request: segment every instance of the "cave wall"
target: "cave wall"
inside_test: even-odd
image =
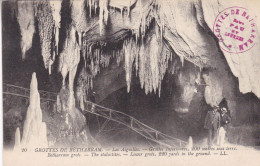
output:
[[[236,54],[232,54],[224,51],[223,53],[227,61],[234,76],[238,77],[239,83],[239,88],[242,93],[252,92],[259,97],[259,64],[260,60],[259,55],[259,42],[257,42],[254,47],[247,51],[242,53]],[[210,0],[212,1],[202,1],[201,5],[202,5],[204,15],[204,19],[210,29],[213,30],[214,21],[211,17],[215,18],[217,16],[218,12],[230,6],[232,6],[231,2],[222,0],[220,1]],[[236,1],[236,5],[243,7],[248,9],[248,15],[254,19],[256,25],[255,30],[257,31],[255,35],[256,41],[259,41],[259,27],[260,19],[256,16],[258,11],[259,3],[258,1],[251,1],[251,3],[247,3],[244,1]]]

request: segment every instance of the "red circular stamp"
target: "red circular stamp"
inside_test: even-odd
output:
[[[256,41],[256,34],[257,34],[256,30],[255,17],[252,15],[250,13],[246,8],[240,7],[229,7],[220,12],[217,16],[214,23],[213,30],[213,31],[215,35],[218,39],[221,49],[230,53],[240,53],[245,52],[252,48],[255,45]]]

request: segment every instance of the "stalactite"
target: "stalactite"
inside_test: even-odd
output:
[[[225,89],[223,79],[220,78],[223,78],[223,73],[219,73],[218,71],[211,71],[207,74],[203,74],[202,76],[204,80],[206,85],[204,94],[206,102],[212,106],[214,106],[219,105],[219,104],[224,97],[223,91],[224,87]]]
[[[147,31],[155,17],[154,14],[149,14],[155,6],[151,5],[141,11],[140,24],[138,25],[138,29],[133,29],[132,31],[136,37],[134,41],[133,37],[124,41],[123,48],[122,50],[117,50],[113,53],[104,52],[102,48],[106,43],[100,43],[100,48],[99,46],[92,49],[93,45],[83,46],[82,43],[84,34],[84,30],[88,28],[86,16],[85,4],[84,0],[72,0],[71,2],[72,16],[71,14],[72,22],[71,29],[69,33],[69,37],[65,40],[66,45],[60,56],[59,63],[59,69],[63,78],[63,85],[65,85],[65,78],[69,72],[69,89],[73,92],[73,83],[80,55],[80,50],[82,50],[85,61],[85,67],[90,70],[87,79],[88,84],[92,84],[92,80],[100,71],[102,67],[107,67],[110,61],[111,55],[115,55],[118,65],[124,59],[125,65],[127,88],[128,92],[130,90],[131,78],[133,67],[135,64],[136,75],[139,75],[141,87],[144,88],[146,93],[155,92],[159,91],[160,95],[161,82],[167,68],[170,57],[162,43],[162,37],[164,26],[163,17],[165,13],[161,12],[159,17],[156,21],[151,37],[147,37]],[[39,24],[39,30],[41,42],[43,59],[46,67],[51,71],[51,66],[54,61],[55,56],[51,59],[52,49],[52,34],[55,34],[56,48],[57,50],[60,22],[60,15],[59,13],[61,6],[60,2],[54,2],[42,1],[36,3],[37,10],[36,14]],[[135,1],[118,2],[116,1],[100,0],[99,2],[92,0],[87,0],[86,4],[89,8],[90,16],[91,17],[92,8],[99,5],[100,10],[99,15],[100,35],[102,36],[103,24],[106,24],[108,17],[108,6],[113,4],[115,8],[120,8],[122,12],[126,7],[129,16],[130,14],[130,8]],[[138,6],[142,5],[140,1],[138,1]],[[76,39],[76,33],[78,36],[78,42]]]
[[[89,11],[89,15],[91,18],[92,14],[92,0],[88,0]]]
[[[157,89],[160,96],[161,86],[161,82],[163,78],[168,67],[168,63],[171,58],[171,54],[169,50],[163,45],[159,28],[158,26],[155,26],[152,34],[148,34],[151,35],[138,45],[133,38],[125,40],[123,47],[124,52],[125,64],[126,80],[128,93],[130,89],[132,70],[132,65],[135,65],[136,72],[139,76],[141,87],[145,89],[146,94],[148,93],[155,92],[156,94]]]
[[[68,34],[69,34],[66,39],[66,46],[62,52],[61,52],[59,60],[59,71],[61,72],[63,79],[62,84],[62,88],[60,93],[64,93],[65,92],[67,93],[66,97],[69,97],[66,99],[62,99],[66,101],[67,99],[66,104],[62,104],[63,110],[66,110],[70,112],[70,116],[74,116],[74,115],[73,111],[75,107],[74,88],[74,81],[77,69],[78,64],[80,60],[80,47],[76,39],[76,31],[74,27],[75,26],[71,26],[70,30],[68,30]],[[68,74],[68,82],[65,82],[67,76]]]
[[[83,40],[82,37],[83,37],[82,33],[88,28],[86,16],[86,11],[84,7],[85,5],[85,1],[83,0],[72,0],[72,16],[71,14],[72,20],[72,24],[77,32],[79,36],[79,44],[81,47],[82,43],[81,41]]]
[[[116,50],[115,53],[117,64],[119,66],[123,59],[123,55],[121,50]]]
[[[131,77],[132,73],[132,69],[133,63],[136,57],[137,54],[138,56],[137,47],[135,41],[132,39],[128,40],[130,41],[126,40],[125,41],[123,47],[125,59],[125,69],[126,77],[127,89],[128,93],[130,91]]]
[[[110,7],[116,9],[114,8],[120,9],[121,13],[122,16],[123,14],[123,10],[126,9],[127,11],[127,16],[131,16],[130,15],[131,6],[136,3],[136,0],[120,0],[122,1],[118,0],[110,0],[109,3],[109,5]]]
[[[50,5],[49,1],[39,1],[35,3],[36,11],[36,16],[38,21],[39,33],[41,45],[41,51],[43,58],[44,64],[46,69],[49,68],[50,68],[54,61],[53,60],[53,56],[55,56],[56,55],[52,55],[52,42],[55,24],[52,13],[52,9]]]
[[[159,13],[160,18],[159,16],[160,20],[160,27],[161,35],[161,39],[163,37],[163,33],[165,24],[165,20],[164,22],[165,19],[163,10],[160,10]]]
[[[145,89],[146,94],[152,92],[156,93],[157,89],[160,96],[161,88],[161,82],[163,78],[168,67],[168,63],[172,55],[168,48],[164,46],[162,38],[163,36],[165,23],[164,22],[164,15],[163,8],[157,5],[153,1],[149,2],[151,4],[144,7],[141,1],[138,1],[137,6],[139,6],[141,12],[140,13],[141,17],[137,20],[133,27],[132,32],[135,37],[135,44],[138,51],[135,56],[131,56],[132,51],[128,48],[136,49],[133,46],[132,40],[125,42],[124,46],[125,60],[126,79],[128,90],[130,89],[131,78],[132,66],[134,61],[136,71],[136,75],[140,75],[139,76],[141,87]],[[153,21],[155,21],[154,25],[154,34],[148,34],[147,30],[151,28],[150,26]],[[181,59],[183,63],[183,56]],[[152,36],[149,38],[146,36]]]
[[[101,55],[100,63],[103,68],[105,68],[109,66],[111,56],[113,56],[111,54],[103,53]]]
[[[168,63],[171,55],[170,54],[166,48],[162,44],[158,29],[155,27],[156,34],[153,34],[151,38],[149,43],[145,43],[146,48],[140,49],[139,62],[139,77],[142,85],[144,86],[146,93],[154,91],[155,93],[158,88],[158,91],[160,96],[161,85],[161,81],[162,81],[166,71],[168,67]]]
[[[61,72],[63,79],[63,87],[65,84],[65,80],[68,73],[69,72],[73,71],[77,66],[79,62],[80,58],[80,48],[76,40],[76,32],[74,28],[72,27],[69,33],[69,35],[66,41],[67,44],[63,51],[61,52],[59,62],[59,71]],[[74,73],[69,73],[72,74]]]
[[[100,31],[100,35],[102,35],[103,25],[103,21],[106,25],[107,24],[108,16],[108,10],[107,8],[108,4],[108,0],[100,0],[99,3],[100,12],[99,10],[100,14],[99,12],[99,23]]]
[[[91,44],[87,45],[84,49],[86,51],[85,56],[85,64],[82,70],[80,71],[79,78],[77,81],[77,95],[79,99],[83,99],[82,98],[82,96],[86,95],[90,89],[93,89],[93,80],[98,73],[103,69],[101,68],[105,68],[109,66],[111,61],[115,61],[119,66],[122,61],[124,56],[124,53],[122,49],[118,49],[116,48],[108,50],[105,48],[102,49],[102,46],[106,47],[110,47],[105,45],[107,44],[105,43],[102,44],[96,44],[100,46],[98,46]],[[85,97],[83,97],[83,98],[87,98]]]
[[[63,1],[49,1],[50,3],[51,8],[52,12],[52,16],[55,23],[55,31],[54,29],[55,36],[55,40],[56,54],[58,54],[58,50],[59,36],[60,23],[61,19],[60,13],[61,7],[61,2]]]
[[[85,95],[79,94],[79,92],[83,93],[87,91],[88,91],[89,87],[91,88],[93,87],[92,82],[92,77],[94,77],[100,70],[99,66],[99,62],[94,62],[95,57],[97,57],[99,53],[100,52],[95,51],[93,55],[92,52],[92,48],[88,49],[88,46],[83,46],[82,43],[84,34],[84,30],[88,28],[86,15],[86,11],[84,7],[85,5],[85,1],[83,0],[73,0],[72,3],[72,26],[74,27],[78,34],[79,38],[78,37],[79,42],[80,43],[78,43],[82,51],[84,60],[85,60],[85,68],[87,68],[87,61],[86,63],[87,56],[91,55],[90,58],[91,60],[89,68],[91,69],[91,75],[90,75],[85,72],[81,73],[81,78],[79,81],[79,85],[77,93],[81,96],[80,98]],[[92,7],[96,7],[96,2],[93,0],[88,0],[86,5],[89,7],[89,17],[93,16],[92,15]],[[82,108],[82,103],[81,106]]]
[[[21,1],[19,1],[17,2],[18,6],[18,13],[17,17],[19,25],[20,25],[21,35],[22,36],[21,43],[22,53],[22,57],[25,58],[25,54],[28,49],[30,49],[32,45],[32,41],[33,35],[35,31],[34,20],[34,11],[33,2]]]
[[[86,0],[87,4],[87,6],[89,9],[89,17],[92,17],[92,8],[94,8],[94,14],[96,14],[96,12],[98,5],[98,1],[96,0]]]

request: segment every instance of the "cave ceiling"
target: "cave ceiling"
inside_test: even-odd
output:
[[[235,97],[232,93],[235,82],[233,76],[238,78],[240,92],[244,93],[253,92],[259,99],[260,95],[260,73],[259,42],[253,48],[243,53],[232,54],[221,50],[219,46],[217,37],[213,33],[214,20],[220,11],[229,6],[228,1],[220,0],[78,0],[44,1],[23,1],[13,2],[14,12],[20,26],[22,56],[26,59],[26,53],[32,46],[32,40],[37,27],[40,39],[41,51],[45,68],[49,70],[49,75],[53,72],[60,72],[63,78],[63,85],[67,84],[65,79],[69,73],[69,88],[73,91],[73,83],[76,73],[80,72],[78,86],[86,90],[93,88],[93,78],[100,79],[99,75],[101,68],[106,68],[110,69],[110,78],[105,79],[112,85],[117,78],[121,88],[125,83],[129,92],[133,73],[139,77],[140,85],[147,93],[156,93],[160,94],[162,81],[166,72],[176,70],[177,66],[182,67],[187,61],[199,69],[195,72],[191,70],[188,75],[189,87],[194,86],[199,80],[203,79],[207,85],[204,94],[207,104],[216,105],[224,98],[230,98]],[[256,9],[245,2],[238,1],[238,6],[246,6],[253,14]],[[183,93],[183,98],[190,98],[194,92],[186,89],[187,93]],[[84,68],[79,72],[76,66],[83,60]],[[115,76],[125,71],[125,79],[114,77]],[[209,74],[201,75],[202,69],[209,69]],[[185,78],[179,75],[179,82],[185,82]],[[104,83],[98,83],[97,86],[105,88]],[[54,71],[54,64],[58,65],[58,71]],[[256,23],[260,22],[259,18],[255,18]],[[259,39],[257,31],[255,38]],[[101,88],[95,88],[102,92]]]

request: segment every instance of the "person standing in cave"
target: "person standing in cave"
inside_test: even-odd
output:
[[[218,129],[220,128],[220,121],[221,123],[220,114],[218,111],[219,107],[217,106],[216,105],[213,109],[208,111],[205,119],[204,128],[208,130],[208,145],[211,146],[212,146],[213,142],[215,145],[217,137],[218,133]]]
[[[231,122],[231,118],[228,114],[227,112],[228,112],[226,108],[224,106],[221,110],[221,128],[222,126],[225,130],[226,131],[227,131],[229,123]]]
[[[222,109],[221,107],[221,114],[220,112],[221,118],[221,126],[219,130],[218,144],[221,146],[225,143],[224,142],[228,128],[228,125],[231,121],[231,117],[227,114],[227,110],[224,106]]]

